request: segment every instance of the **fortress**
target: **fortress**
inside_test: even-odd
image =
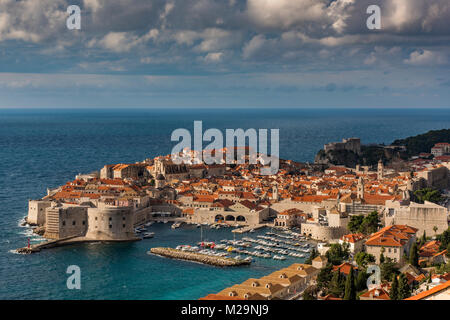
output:
[[[324,151],[327,152],[337,150],[335,151],[344,150],[351,151],[357,154],[361,154],[361,142],[359,138],[350,138],[346,139],[343,139],[342,142],[337,142],[329,143],[324,145]]]

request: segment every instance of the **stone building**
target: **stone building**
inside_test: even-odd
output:
[[[52,202],[51,201],[41,200],[29,200],[28,210],[27,223],[31,225],[44,225],[46,220],[46,209],[51,206]]]
[[[402,264],[409,255],[409,251],[411,247],[412,243],[416,241],[416,235],[417,229],[404,225],[391,225],[393,226],[388,226],[373,234],[369,237],[365,243],[366,252],[374,256],[378,265],[380,262],[380,256],[382,252],[385,258],[390,258],[394,263]]]
[[[77,236],[84,236],[87,229],[87,213],[89,206],[87,205],[83,206],[65,205],[57,204],[47,208],[46,213],[45,230],[44,237],[52,239],[59,239]]]
[[[329,143],[324,145],[324,151],[327,152],[334,150],[338,151],[341,150],[346,150],[351,151],[357,154],[361,154],[361,142],[359,138],[349,138],[347,139],[343,139],[342,142],[337,142]]]
[[[448,229],[449,223],[449,213],[447,208],[427,201],[423,204],[415,203],[416,202],[387,201],[385,207],[384,213],[385,225],[392,225],[397,224],[410,226],[418,229],[420,236],[425,231],[428,236],[441,233]],[[436,232],[434,231],[435,227],[437,228]]]

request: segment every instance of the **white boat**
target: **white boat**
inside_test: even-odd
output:
[[[286,260],[286,257],[280,255],[276,255],[272,258],[275,260]]]
[[[143,237],[144,239],[153,238],[155,233],[153,232],[147,232],[143,234]]]
[[[179,228],[181,226],[181,222],[176,222],[172,224],[171,228],[174,229]]]

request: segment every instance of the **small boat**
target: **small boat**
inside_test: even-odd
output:
[[[274,255],[273,259],[276,260],[286,260],[286,257],[279,255]]]
[[[176,222],[172,224],[171,228],[174,229],[179,228],[181,226],[181,222]]]
[[[252,262],[252,258],[251,257],[247,257],[244,259],[243,260],[248,262]]]
[[[143,237],[144,239],[153,238],[155,233],[153,232],[147,232],[143,234]]]

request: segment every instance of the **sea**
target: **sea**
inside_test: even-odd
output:
[[[279,129],[280,158],[313,163],[315,154],[327,143],[350,137],[360,137],[363,144],[378,143],[388,144],[397,139],[415,135],[436,129],[450,128],[450,109],[279,109],[191,109],[185,108],[167,109],[0,109],[0,299],[197,299],[253,277],[258,278],[296,262],[303,262],[302,258],[290,258],[284,261],[257,258],[250,266],[233,268],[220,268],[189,262],[169,259],[147,254],[150,248],[156,246],[176,246],[180,244],[195,244],[201,240],[200,229],[186,224],[178,229],[171,229],[169,224],[154,224],[148,230],[156,233],[154,238],[132,243],[104,244],[81,244],[45,250],[31,255],[21,255],[13,252],[17,248],[26,246],[28,237],[34,243],[43,240],[31,234],[31,229],[21,226],[20,222],[27,213],[27,200],[42,198],[48,188],[54,188],[72,179],[79,173],[88,173],[98,170],[106,164],[131,163],[160,155],[169,154],[176,142],[170,141],[174,129],[183,128],[192,132],[195,119],[202,121],[203,129],[216,128],[225,133],[225,129]],[[81,289],[67,289],[67,268],[72,265],[80,266],[81,274]],[[230,229],[204,229],[203,239],[217,242],[223,239],[234,239]],[[253,237],[268,230],[260,230],[249,235]]]

